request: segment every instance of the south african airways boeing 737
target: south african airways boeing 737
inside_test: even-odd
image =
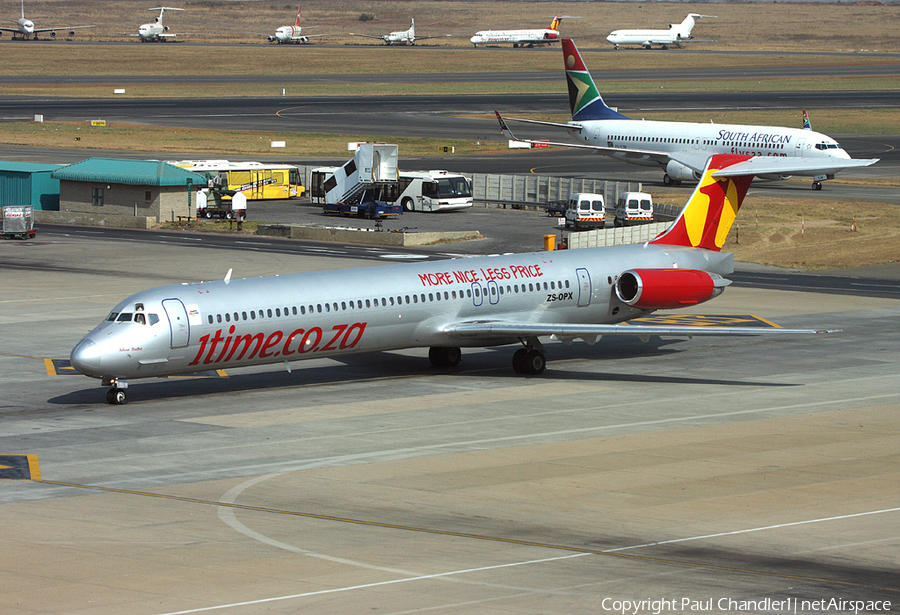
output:
[[[720,251],[752,179],[749,156],[715,155],[709,160],[700,182],[678,219],[663,233],[646,244],[496,256],[230,280],[189,283],[161,287],[132,295],[114,307],[107,318],[76,344],[71,353],[71,365],[82,374],[101,379],[110,404],[125,403],[128,380],[226,368],[291,362],[308,358],[418,347],[429,348],[429,358],[435,366],[452,367],[461,361],[461,348],[521,344],[512,359],[515,372],[535,375],[543,372],[546,362],[542,336],[569,342],[580,338],[592,344],[603,335],[668,336],[812,333],[816,331],[758,328],[639,326],[619,323],[659,310],[696,305],[719,295],[730,282],[723,277],[733,271],[733,255]]]
[[[815,131],[783,127],[664,121],[635,121],[607,106],[572,40],[563,38],[562,45],[572,119],[567,124],[497,116],[502,129],[514,139],[543,146],[551,145],[587,149],[635,165],[659,167],[665,170],[664,183],[668,185],[686,180],[698,180],[710,154],[722,153],[752,156],[752,173],[758,177],[769,179],[785,179],[792,175],[813,177],[813,190],[821,190],[822,181],[833,178],[836,172],[849,168],[865,167],[876,163],[879,159],[853,159],[832,137]],[[509,120],[565,128],[580,144],[529,140],[516,137],[508,127]]]

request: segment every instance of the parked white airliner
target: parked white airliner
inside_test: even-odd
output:
[[[668,336],[812,333],[816,331],[761,328],[642,326],[617,324],[659,310],[696,305],[719,295],[731,281],[721,277],[733,271],[733,254],[720,252],[753,176],[749,156],[711,156],[701,181],[678,218],[666,231],[647,244],[483,257],[254,278],[217,281],[166,286],[134,294],[114,307],[107,318],[75,345],[70,356],[72,366],[81,373],[102,380],[110,404],[125,403],[128,380],[253,365],[290,362],[308,358],[427,346],[432,364],[443,367],[455,366],[461,359],[460,348],[521,344],[512,361],[516,373],[541,374],[546,362],[541,336],[569,342],[580,338],[592,344],[603,335]]]
[[[571,19],[576,17],[557,15],[553,19],[548,29],[492,30],[479,31],[469,40],[476,48],[480,45],[512,43],[514,48],[523,47],[531,48],[537,45],[549,45],[559,41],[559,27],[561,19]]]
[[[37,28],[32,20],[26,19],[24,7],[24,0],[22,0],[21,7],[21,17],[17,20],[1,19],[5,21],[16,24],[16,28],[4,27],[0,26],[0,35],[3,32],[11,32],[14,41],[19,36],[23,40],[39,40],[38,34],[47,32],[51,38],[56,38],[56,30],[67,31],[67,36],[71,38],[75,36],[75,29],[88,28],[93,28],[93,25],[75,26],[67,26],[47,27]]]
[[[165,11],[182,11],[185,9],[169,7],[155,7],[147,10],[151,11],[160,10],[159,16],[155,18],[153,22],[140,25],[137,34],[132,34],[129,36],[138,36],[141,42],[165,42],[180,35],[177,33],[169,33],[169,27],[163,24],[163,19]]]
[[[438,38],[450,37],[451,34],[430,36],[417,36],[415,32],[414,18],[411,18],[410,26],[408,30],[391,32],[383,35],[371,35],[355,33],[350,33],[351,36],[357,36],[382,40],[387,45],[415,45],[416,41]]]
[[[284,26],[278,27],[273,35],[268,35],[268,41],[280,44],[304,44],[309,43],[310,38],[326,36],[332,36],[329,34],[318,34],[314,35],[306,34],[302,34],[301,19],[302,5],[298,5],[298,11],[294,26]]]
[[[572,39],[563,39],[562,44],[572,120],[566,124],[497,116],[501,126],[515,140],[546,146],[550,145],[588,149],[636,165],[660,167],[665,170],[664,183],[668,185],[686,180],[698,180],[709,155],[717,153],[753,156],[752,169],[754,175],[767,179],[785,179],[793,175],[813,177],[812,189],[821,190],[822,181],[833,178],[838,171],[872,165],[879,159],[854,159],[831,137],[815,131],[783,127],[663,121],[635,121],[606,106]],[[508,127],[508,120],[565,128],[580,144],[529,140],[516,137]]]
[[[668,49],[669,44],[681,48],[683,42],[694,38],[691,33],[697,19],[704,18],[716,18],[712,16],[690,13],[681,24],[670,24],[669,30],[653,29],[626,29],[614,31],[607,37],[607,41],[614,44],[617,50],[622,45],[639,45],[646,49],[651,49],[653,45],[659,45],[663,49]]]

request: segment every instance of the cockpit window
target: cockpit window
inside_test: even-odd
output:
[[[142,325],[146,324],[145,314],[141,313],[136,313],[134,317],[134,322]]]
[[[110,322],[115,322],[119,314],[120,313],[115,312],[111,312],[106,320]]]
[[[157,314],[151,313],[149,315],[148,313],[149,320],[149,324],[152,326],[158,323],[159,322],[159,318]]]
[[[132,320],[132,313],[120,313],[116,321],[119,322],[131,322]]]

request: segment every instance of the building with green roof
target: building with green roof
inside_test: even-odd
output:
[[[35,210],[59,210],[59,180],[53,178],[52,173],[63,165],[55,164],[46,164],[0,161],[0,206],[15,205],[30,205]]]
[[[60,182],[59,211],[107,216],[153,217],[158,221],[173,220],[180,216],[196,215],[195,189],[206,186],[207,180],[204,176],[163,161],[155,161],[101,158],[92,158],[55,170],[52,176]]]

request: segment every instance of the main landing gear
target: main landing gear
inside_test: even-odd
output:
[[[543,351],[528,344],[526,346],[516,351],[513,356],[513,368],[516,373],[530,375],[538,375],[544,372],[546,365],[546,359]]]
[[[545,351],[539,341],[535,340],[522,340],[524,347],[516,351],[513,356],[513,368],[516,373],[530,375],[538,375],[544,372],[546,365]],[[461,361],[461,351],[459,347],[430,347],[429,352],[429,360],[434,367],[445,368],[456,367]]]
[[[433,366],[443,368],[454,367],[458,365],[461,359],[461,351],[459,347],[431,347],[429,350],[429,359]]]
[[[104,379],[101,383],[105,386],[111,386],[106,395],[107,401],[110,405],[122,405],[126,403],[126,389],[129,387],[127,381],[119,379]]]
[[[816,191],[820,191],[822,188],[822,182],[818,181],[813,181],[811,186],[812,190]]]

